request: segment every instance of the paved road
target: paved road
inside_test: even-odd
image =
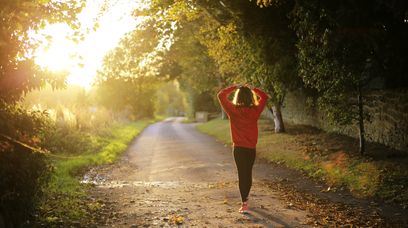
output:
[[[93,190],[92,197],[102,198],[107,202],[105,206],[109,214],[100,214],[98,226],[137,227],[161,227],[175,226],[178,222],[181,226],[214,227],[303,227],[307,218],[307,212],[293,208],[285,202],[279,193],[272,190],[263,180],[269,175],[265,164],[255,164],[254,171],[254,183],[250,197],[250,203],[251,215],[242,215],[237,212],[240,205],[240,199],[237,184],[236,171],[230,148],[197,131],[194,124],[183,124],[181,118],[171,118],[147,127],[131,145],[122,159],[115,164],[92,170],[88,175],[98,186]]]

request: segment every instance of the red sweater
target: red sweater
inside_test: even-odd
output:
[[[237,88],[236,86],[232,86],[221,90],[218,94],[218,98],[221,105],[229,117],[230,123],[230,129],[233,145],[235,147],[242,147],[254,149],[256,148],[258,137],[258,128],[257,123],[258,119],[266,104],[268,97],[266,93],[259,89],[255,88],[253,90],[260,99],[258,105],[253,107],[238,107],[231,103],[228,99],[229,94],[236,90]]]

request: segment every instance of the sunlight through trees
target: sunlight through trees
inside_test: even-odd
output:
[[[408,148],[406,135],[408,130],[406,97],[408,85],[408,2],[403,0],[352,1],[296,0],[213,0],[150,0],[3,0],[0,4],[0,193],[0,225],[6,216],[11,225],[19,226],[37,205],[53,171],[50,167],[59,159],[51,156],[89,155],[96,152],[106,141],[108,133],[116,125],[147,118],[142,127],[157,116],[181,115],[193,120],[197,111],[209,112],[214,116],[221,112],[215,95],[220,88],[232,84],[249,84],[262,88],[270,95],[267,114],[274,120],[270,124],[275,133],[285,133],[285,122],[295,122],[286,111],[288,105],[315,118],[301,117],[307,120],[313,119],[313,126],[333,126],[328,130],[359,138],[359,153],[369,155],[368,143],[373,142],[401,150]],[[289,104],[288,96],[295,93],[302,97],[303,104]],[[25,174],[13,170],[28,170]],[[11,174],[15,180],[7,179]]]

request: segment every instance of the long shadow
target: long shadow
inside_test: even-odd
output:
[[[281,219],[277,217],[272,215],[261,209],[257,208],[251,208],[250,213],[244,215],[253,221],[254,222],[259,222],[266,226],[271,228],[275,227],[274,225],[267,223],[264,222],[266,221],[272,221],[282,226],[287,227],[292,227],[292,226]]]
[[[360,198],[355,197],[347,188],[340,188],[335,192],[329,192],[321,191],[329,188],[324,182],[317,180],[311,180],[306,176],[300,174],[281,166],[277,165],[273,173],[277,173],[276,170],[280,170],[279,175],[275,175],[276,179],[271,181],[280,181],[279,178],[288,180],[287,182],[303,192],[311,193],[323,199],[328,199],[333,202],[338,202],[354,206],[360,206],[365,209],[371,208],[373,203],[378,204],[379,212],[382,216],[394,219],[394,214],[402,214],[398,217],[404,218],[408,218],[408,210],[404,209],[408,204],[404,195],[408,185],[408,177],[406,174],[408,170],[408,153],[405,151],[399,151],[378,143],[370,142],[366,142],[366,154],[360,155],[358,151],[358,139],[347,136],[334,133],[328,133],[318,129],[304,125],[292,125],[288,124],[286,130],[285,134],[294,138],[294,142],[291,149],[296,150],[300,150],[310,157],[324,158],[325,163],[338,166],[345,165],[349,165],[351,169],[355,169],[351,164],[356,161],[364,167],[366,160],[373,171],[385,172],[380,174],[373,173],[373,175],[380,175],[381,180],[376,187],[376,193],[383,198],[376,197]],[[260,129],[264,131],[272,131],[269,125],[272,124],[264,121],[261,125]],[[390,196],[385,195],[391,192]],[[264,124],[268,124],[265,128]]]

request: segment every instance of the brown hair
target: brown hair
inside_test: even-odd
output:
[[[236,91],[234,95],[233,102],[233,104],[239,107],[252,107],[256,105],[257,105],[257,100],[255,95],[251,89],[249,87],[245,86],[240,86]]]

